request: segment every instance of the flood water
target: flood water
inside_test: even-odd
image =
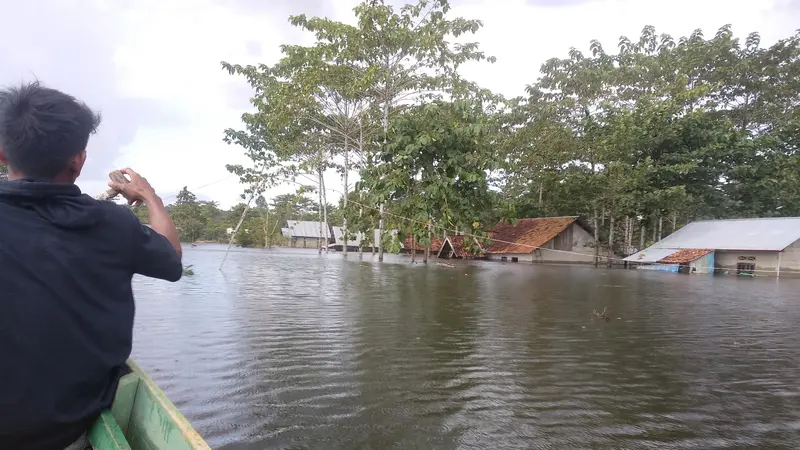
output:
[[[133,355],[215,449],[402,449],[735,448],[800,448],[800,280],[698,276],[575,267],[453,262],[457,267],[410,265],[408,257],[390,256],[381,264],[351,253],[345,262],[341,254],[319,255],[313,250],[231,250],[223,272],[218,271],[225,246],[202,246],[185,250],[185,263],[194,265],[195,275],[173,284],[141,278],[135,280],[137,312]],[[592,313],[606,308],[612,321],[598,320]]]

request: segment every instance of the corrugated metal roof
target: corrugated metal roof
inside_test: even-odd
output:
[[[506,222],[502,222],[493,229],[491,235],[492,242],[486,253],[499,254],[527,254],[544,245],[558,235],[578,219],[577,215],[570,217],[532,218],[518,220],[513,226]]]
[[[652,253],[656,249],[665,249],[675,251],[682,249],[703,249],[726,250],[755,251],[781,251],[796,241],[800,240],[800,216],[791,218],[773,218],[718,220],[693,222],[680,229],[643,251],[625,258],[626,261],[655,262],[659,260],[643,261],[637,258],[639,254]],[[660,259],[669,255],[663,254]]]
[[[313,237],[318,238],[320,235],[320,230],[321,222],[313,221],[303,221],[287,220],[287,224],[292,237]],[[322,225],[323,237],[330,239],[330,230],[323,223]]]
[[[291,237],[291,234],[289,228],[281,228],[281,232],[282,236],[287,237]]]
[[[688,263],[696,260],[714,251],[713,249],[681,249],[658,261],[660,263],[675,264]]]
[[[780,251],[800,239],[800,217],[793,218],[743,219],[704,221],[692,222],[654,245],[664,248],[712,248],[716,250],[745,250]]]
[[[344,231],[343,227],[335,226],[332,227],[335,243],[339,245],[343,245],[344,241]],[[361,233],[356,233],[356,236],[354,236],[351,230],[351,239],[347,241],[349,246],[356,246],[360,245],[361,239]]]

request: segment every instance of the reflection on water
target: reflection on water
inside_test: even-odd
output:
[[[215,449],[305,448],[444,448],[729,448],[733,447],[800,448],[800,281],[697,276],[586,268],[487,263],[455,263],[457,267],[411,265],[405,257],[389,256],[384,264],[356,257],[297,250],[235,250],[229,254],[223,273],[218,270],[225,246],[202,246],[185,251],[185,263],[194,265],[196,275],[172,284],[140,278],[135,281],[137,308],[134,356]],[[611,322],[595,319],[591,312],[608,307]]]

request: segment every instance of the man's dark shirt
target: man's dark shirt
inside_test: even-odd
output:
[[[0,450],[61,450],[77,439],[103,410],[111,405],[118,382],[131,351],[134,308],[131,280],[135,273],[171,281],[179,280],[183,272],[180,257],[165,237],[142,225],[129,209],[106,201],[98,201],[81,193],[79,188],[72,184],[25,181],[1,181],[0,186]]]

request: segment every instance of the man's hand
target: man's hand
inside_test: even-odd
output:
[[[159,198],[152,187],[147,180],[136,172],[129,168],[119,170],[130,178],[130,182],[126,183],[120,183],[112,181],[108,183],[109,187],[117,191],[128,201],[129,205],[133,205],[137,206],[143,203],[147,204]]]

